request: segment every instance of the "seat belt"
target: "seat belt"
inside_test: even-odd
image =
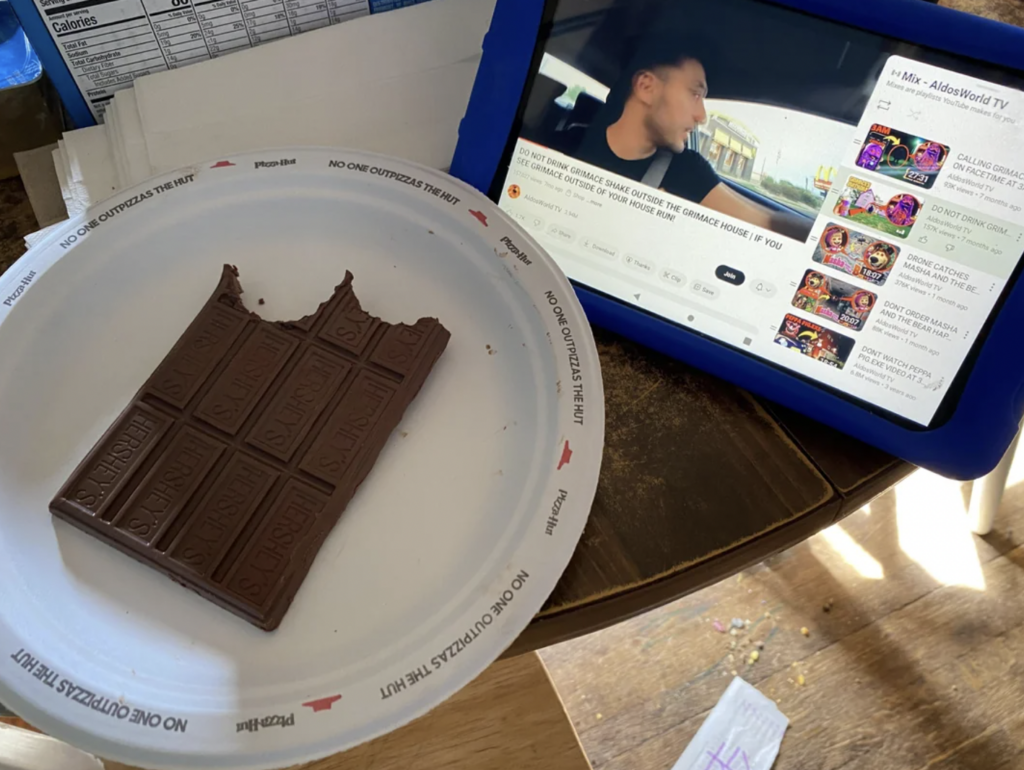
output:
[[[660,188],[665,175],[673,158],[673,152],[663,148],[657,151],[650,165],[640,181],[641,184],[655,188]]]

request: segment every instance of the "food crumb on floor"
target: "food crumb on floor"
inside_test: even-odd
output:
[[[716,618],[712,624],[714,630],[720,633],[725,633],[726,629],[724,625]]]
[[[736,629],[740,629],[744,628],[745,624],[743,620],[739,618],[733,618],[731,621],[732,628]]]
[[[805,676],[803,674],[799,674],[797,678],[796,682],[798,686],[804,686],[806,682]]]
[[[810,630],[806,627],[801,627],[800,632],[803,636],[808,637],[810,636]]]
[[[834,605],[834,600],[830,598],[823,604],[822,609],[824,613],[830,613]]]
[[[760,656],[758,650],[752,650],[749,655],[748,661],[748,665],[752,665],[753,663],[757,662]]]

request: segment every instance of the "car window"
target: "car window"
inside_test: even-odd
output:
[[[545,52],[539,68],[540,73],[566,86],[566,92],[554,101],[561,107],[570,110],[575,104],[576,98],[582,93],[586,93],[601,101],[606,101],[609,91],[608,87],[569,64]]]
[[[854,135],[854,128],[841,122],[785,108],[743,101],[708,98],[705,102],[708,119],[697,131],[697,149],[711,164],[721,177],[800,213],[811,216],[817,215],[832,184],[842,182],[835,179],[837,160]]]

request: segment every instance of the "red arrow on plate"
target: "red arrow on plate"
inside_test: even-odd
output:
[[[486,227],[488,226],[487,219],[486,215],[479,211],[473,210],[469,210],[469,213],[479,221],[482,225]]]
[[[569,441],[566,439],[563,449],[561,457],[557,466],[556,470],[560,470],[565,465],[569,464],[573,453],[569,446]]]
[[[305,707],[310,707],[314,713],[327,710],[331,710],[334,703],[335,703],[343,698],[340,694],[307,702],[302,704]]]

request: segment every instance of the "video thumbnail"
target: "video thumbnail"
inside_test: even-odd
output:
[[[850,221],[879,231],[889,236],[907,238],[923,205],[923,200],[910,194],[854,176],[850,176],[841,191],[839,199],[833,210],[834,214]]]
[[[931,188],[949,154],[949,147],[943,144],[905,133],[881,124],[874,124],[867,135],[856,162],[857,166],[927,189]]]
[[[827,318],[854,331],[860,331],[877,301],[877,294],[814,270],[806,270],[801,284],[792,300],[793,307],[809,313]]]
[[[804,355],[838,369],[842,369],[849,357],[854,343],[853,339],[791,314],[786,314],[774,340],[775,343],[796,351]]]
[[[884,284],[900,253],[899,247],[881,240],[876,237],[863,234],[831,222],[823,231],[812,255],[813,261],[823,264],[878,286]]]

